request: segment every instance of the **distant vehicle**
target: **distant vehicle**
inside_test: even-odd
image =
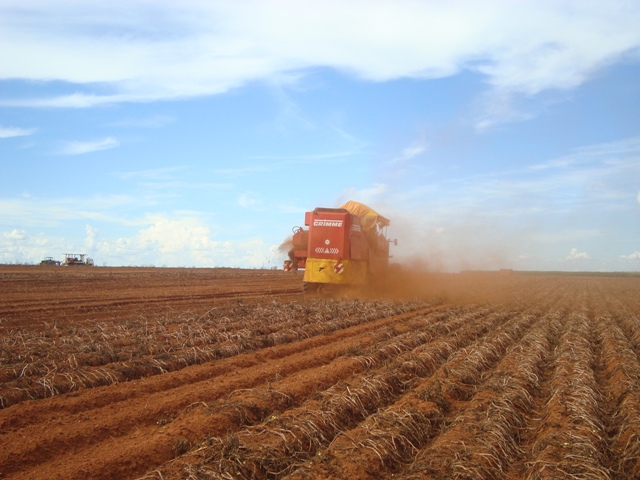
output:
[[[61,262],[53,259],[53,257],[47,257],[39,263],[41,264],[39,265],[48,266],[60,266]]]
[[[88,258],[86,254],[81,254],[65,253],[65,258],[63,266],[94,266],[94,262],[92,258]]]

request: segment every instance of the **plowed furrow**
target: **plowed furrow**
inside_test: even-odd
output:
[[[401,330],[404,323],[415,326],[416,318],[432,310],[428,308],[421,311],[381,319],[290,344],[278,346],[200,366],[137,381],[79,392],[72,397],[64,396],[16,405],[0,412],[0,441],[7,447],[0,450],[0,471],[18,478],[47,478],[46,472],[54,467],[48,462],[54,462],[56,471],[64,471],[64,478],[85,478],[83,471],[89,469],[91,478],[120,478],[142,472],[153,465],[139,455],[141,451],[148,452],[148,458],[171,458],[176,437],[183,437],[195,441],[216,429],[216,418],[207,419],[201,410],[187,407],[208,404],[233,391],[250,388],[280,378],[294,377],[302,371],[306,379],[310,368],[325,365],[354,347],[365,348],[382,340],[389,325]],[[363,367],[362,362],[352,359],[336,367],[337,375],[327,375],[329,385]],[[19,439],[34,437],[36,431],[40,439],[37,444],[27,444]],[[226,425],[218,425],[221,434],[226,431]],[[313,391],[314,381],[305,383]],[[120,403],[126,403],[127,409],[120,409]],[[83,458],[91,459],[89,465]],[[49,422],[44,430],[43,422]]]
[[[624,334],[618,323],[612,319],[600,317],[598,321],[598,332],[601,344],[601,361],[603,368],[601,375],[601,391],[606,392],[607,408],[611,415],[610,426],[611,469],[615,478],[633,479],[640,478],[640,363],[629,340]]]
[[[411,352],[403,353],[384,367],[364,375],[356,376],[344,384],[337,385],[320,394],[320,399],[307,401],[298,408],[289,409],[281,415],[276,415],[263,424],[247,428],[226,437],[214,438],[197,450],[194,457],[183,458],[157,473],[161,478],[179,478],[185,470],[196,469],[229,478],[275,478],[285,474],[323,449],[342,431],[351,427],[377,410],[394,401],[407,387],[416,373],[413,369],[401,368],[406,359],[430,350],[428,344]],[[453,334],[437,341],[455,345],[449,354],[503,323],[508,316],[504,314],[494,314],[482,319],[467,323]]]
[[[432,471],[434,478],[453,478],[451,468],[442,464],[443,459],[449,458],[450,450],[460,453],[460,443],[469,444],[465,451],[472,452],[475,428],[481,428],[488,434],[483,439],[486,443],[476,445],[482,460],[488,458],[485,447],[492,444],[491,434],[502,433],[505,446],[514,426],[509,423],[515,419],[505,417],[511,408],[526,403],[530,395],[526,383],[536,379],[536,370],[540,361],[540,346],[536,341],[537,327],[521,341],[531,348],[524,355],[521,349],[514,349],[514,343],[539,320],[533,316],[525,315],[512,320],[498,336],[486,336],[475,344],[455,353],[456,368],[450,370],[448,361],[431,376],[413,386],[411,391],[390,407],[370,417],[355,429],[347,432],[337,438],[318,460],[311,461],[295,473],[291,478],[334,478],[375,479],[393,472],[396,478],[401,464],[412,463],[415,467],[404,474],[411,476],[413,469],[422,476]],[[443,388],[443,385],[479,383],[490,371],[491,375],[468,404],[459,401],[457,395],[447,396],[456,390]],[[418,453],[431,438],[437,436],[444,425],[452,422],[454,416],[456,425],[449,434],[434,438],[434,446]],[[516,378],[512,378],[514,361],[522,363]],[[502,359],[494,371],[492,367],[507,350],[511,352]],[[495,428],[491,433],[487,431],[488,424]],[[490,413],[493,409],[497,412],[492,419]],[[490,420],[500,420],[491,425]],[[424,458],[430,459],[426,466]]]
[[[333,385],[326,379],[343,379],[349,374],[369,371],[379,364],[386,363],[401,352],[418,347],[434,338],[439,332],[455,330],[466,320],[481,316],[480,309],[457,317],[458,309],[447,309],[443,311],[437,311],[421,316],[413,317],[410,322],[396,323],[387,329],[376,332],[376,339],[381,341],[373,341],[368,347],[360,343],[345,353],[345,356],[314,369],[309,369],[296,375],[296,379],[292,382],[290,378],[280,379],[276,378],[266,386],[235,391],[226,398],[209,406],[213,416],[219,415],[222,423],[238,426],[257,423],[273,413],[296,406],[306,399],[305,394],[312,390],[316,395]],[[345,375],[335,375],[339,371],[345,371]],[[377,362],[372,362],[370,358],[375,358]]]
[[[416,304],[409,303],[357,302],[316,302],[309,310],[296,304],[283,305],[274,303],[264,307],[237,307],[222,313],[208,314],[186,322],[186,332],[147,320],[114,325],[105,323],[69,336],[59,329],[47,332],[20,332],[4,342],[0,370],[0,407],[4,407],[29,399],[50,397],[84,388],[91,388],[177,370],[192,365],[331,332],[386,316],[417,308]]]
[[[478,387],[476,392],[467,404],[456,407],[447,418],[448,427],[426,448],[422,449],[412,460],[411,465],[397,476],[405,479],[422,478],[434,479],[447,478],[504,478],[511,465],[521,454],[521,439],[535,404],[535,397],[539,389],[540,373],[552,351],[546,334],[556,316],[549,314],[542,318],[535,316],[535,322],[524,323],[527,332],[514,331],[508,349],[494,369],[488,371],[489,375]]]
[[[593,326],[587,317],[578,313],[572,313],[568,320],[568,329],[560,341],[556,366],[550,381],[550,395],[547,401],[529,453],[530,460],[527,464],[526,478],[534,480],[565,478],[569,475],[579,478],[606,479],[610,478],[610,473],[606,465],[608,450],[605,427],[600,407],[603,401],[597,383],[594,368],[596,361],[591,335]]]

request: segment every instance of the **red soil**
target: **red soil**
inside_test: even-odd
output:
[[[0,267],[0,433],[0,478],[32,479],[185,478],[281,478],[378,478],[394,474],[396,478],[551,478],[563,471],[579,476],[607,475],[611,478],[635,478],[640,475],[638,357],[640,353],[640,277],[611,277],[478,274],[432,275],[396,270],[387,285],[339,299],[303,298],[300,275],[268,270],[50,267]],[[572,394],[579,383],[588,387],[581,399]],[[572,438],[581,438],[582,445],[568,445]]]

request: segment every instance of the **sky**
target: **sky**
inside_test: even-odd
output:
[[[365,203],[391,220],[388,235],[399,243],[391,247],[392,261],[447,272],[477,269],[588,271],[640,271],[640,2],[633,0],[388,0],[300,0],[186,1],[0,0],[0,263],[37,263],[48,255],[62,261],[65,253],[86,253],[99,266],[281,268],[285,255],[279,248],[295,227],[304,225],[304,212],[319,207],[338,207],[349,199]]]

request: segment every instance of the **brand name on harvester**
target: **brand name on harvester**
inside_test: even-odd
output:
[[[343,220],[335,220],[321,219],[317,219],[313,221],[313,226],[335,227],[342,227],[343,225]]]

